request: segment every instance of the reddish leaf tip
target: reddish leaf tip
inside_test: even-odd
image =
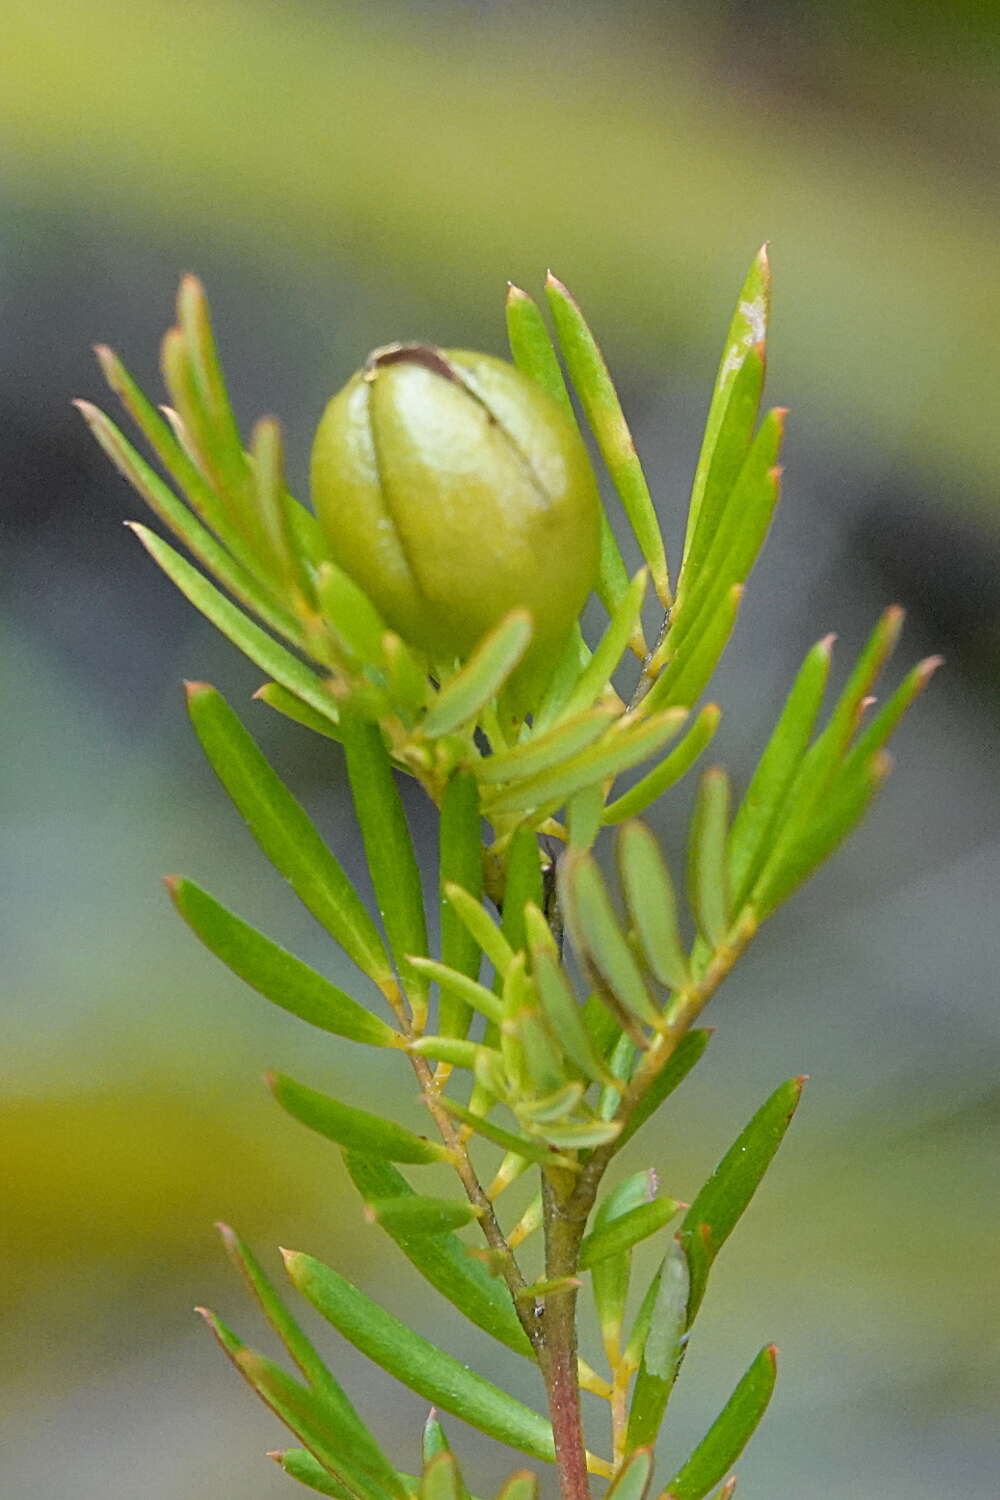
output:
[[[186,695],[189,701],[199,696],[216,691],[212,685],[203,681],[184,679],[183,686]]]
[[[280,1465],[283,1465],[284,1454],[284,1450],[270,1450],[265,1453],[266,1458],[271,1459]]]
[[[518,300],[531,301],[529,294],[511,281],[508,281],[507,301],[512,302]]]

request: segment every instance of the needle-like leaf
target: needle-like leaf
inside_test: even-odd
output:
[[[623,824],[617,840],[618,867],[624,898],[644,959],[657,982],[671,989],[683,989],[690,979],[688,959],[678,926],[677,905],[673,883],[657,840],[646,826],[636,821]]]
[[[592,1291],[603,1343],[609,1362],[613,1366],[618,1357],[621,1332],[630,1278],[631,1262],[628,1245],[615,1253],[600,1258],[592,1265]],[[610,1190],[598,1204],[594,1217],[592,1235],[599,1235],[638,1207],[647,1206],[656,1199],[656,1177],[652,1169],[645,1169],[630,1176]]]
[[[245,655],[265,672],[320,713],[336,722],[336,709],[316,675],[226,598],[177,552],[159,537],[137,522],[127,524],[163,571],[196,608]]]
[[[347,715],[342,726],[347,768],[357,819],[361,829],[366,858],[383,925],[395,963],[408,988],[418,1019],[426,1013],[427,978],[406,961],[408,955],[427,955],[427,938],[421,877],[405,813],[380,725],[359,721]]]
[[[571,850],[563,856],[559,866],[560,892],[568,929],[576,949],[593,967],[616,1002],[640,1021],[654,1025],[660,1020],[660,1013],[651,996],[612,905],[601,873],[592,855]]]
[[[641,628],[641,614],[648,576],[647,569],[642,569],[635,575],[614,611],[607,627],[596,647],[592,657],[580,674],[560,713],[560,719],[569,718],[578,711],[590,707],[607,689],[612,680],[613,675],[630,643]]]
[[[677,734],[688,715],[677,707],[627,725],[619,719],[615,732],[605,735],[599,743],[565,763],[489,795],[485,799],[487,811],[491,814],[529,810],[550,804],[558,807],[576,792],[630,768],[653,754]]]
[[[453,882],[478,902],[482,888],[482,827],[476,779],[469,771],[459,770],[450,779],[443,794],[439,830],[439,869],[441,960],[449,969],[473,982],[478,979],[482,950],[475,938],[444,894],[446,885]],[[443,1035],[465,1037],[473,1014],[468,997],[442,984],[439,1002],[439,1029]]]
[[[579,1266],[585,1271],[606,1258],[622,1254],[663,1227],[676,1213],[680,1205],[671,1198],[657,1198],[652,1201],[638,1204],[618,1217],[598,1226],[584,1237],[580,1247]]]
[[[292,885],[300,900],[366,974],[382,987],[392,990],[395,982],[382,941],[365,906],[300,804],[293,798],[221,695],[207,684],[188,684],[188,707],[192,722],[207,758],[266,856]]]
[[[472,1323],[517,1353],[532,1358],[533,1352],[514,1310],[505,1287],[468,1253],[467,1247],[456,1235],[414,1236],[390,1220],[383,1220],[383,1226],[417,1270]],[[345,1163],[353,1182],[366,1203],[389,1200],[408,1201],[416,1195],[404,1178],[389,1162],[349,1150],[345,1155]]]
[[[711,401],[691,495],[685,541],[685,557],[689,551],[700,524],[700,515],[710,468],[712,464],[736,379],[749,353],[763,342],[766,335],[769,306],[770,275],[765,245],[756,256],[741,290],[736,309],[727,335]]]
[[[686,1462],[669,1483],[660,1500],[701,1500],[726,1473],[742,1452],[763,1416],[773,1392],[776,1375],[776,1350],[773,1345],[765,1348],[747,1370],[720,1415]]]
[[[352,1408],[346,1411],[318,1390],[301,1385],[266,1357],[249,1348],[212,1313],[199,1309],[221,1346],[240,1373],[321,1464],[356,1500],[385,1500],[386,1495],[406,1500],[406,1487]]]
[[[475,720],[482,708],[495,697],[523,657],[531,641],[532,627],[530,614],[524,610],[514,610],[481,641],[460,671],[443,687],[424,720],[423,731],[429,738],[445,735]]]
[[[510,283],[506,300],[506,319],[509,345],[514,364],[537,383],[575,421],[572,405],[557,354],[540,309],[532,297],[520,288]]]
[[[827,683],[834,637],[827,636],[813,647],[805,659],[733,821],[729,839],[729,867],[734,896],[734,910],[740,911],[767,854],[773,831],[799,764],[811,737]]]
[[[469,1223],[478,1216],[468,1202],[457,1199],[446,1199],[415,1194],[411,1196],[397,1196],[373,1199],[367,1203],[371,1218],[395,1238],[400,1235],[408,1237],[439,1235],[453,1231]]]
[[[602,818],[604,825],[613,825],[640,814],[682,778],[695,762],[713,738],[721,718],[721,710],[717,704],[707,704],[701,710],[688,732],[677,746],[655,767],[623,794],[605,807]]]
[[[326,978],[223,907],[215,898],[191,881],[174,876],[166,881],[175,907],[199,939],[240,978],[277,1006],[317,1027],[338,1036],[380,1047],[402,1046],[402,1038],[391,1027]]]
[[[532,952],[532,969],[540,1002],[553,1030],[567,1056],[586,1077],[601,1084],[613,1081],[603,1060],[595,1048],[584,1022],[582,1010],[578,1004],[565,971],[548,949],[534,948]]]
[[[404,1163],[421,1164],[454,1159],[447,1148],[378,1115],[342,1103],[326,1095],[300,1084],[285,1075],[273,1073],[268,1075],[268,1082],[274,1096],[286,1111],[302,1123],[346,1149]]]
[[[692,1323],[701,1303],[711,1265],[752,1198],[782,1140],[797,1106],[805,1079],[799,1076],[779,1086],[754,1116],[724,1156],[695,1198],[682,1223],[678,1238],[687,1258],[690,1274],[690,1292],[687,1314],[688,1327]]]
[[[521,1471],[511,1476],[506,1482],[497,1496],[497,1500],[539,1500],[539,1485],[537,1477],[527,1471]]]
[[[701,1058],[712,1034],[711,1029],[695,1029],[685,1034],[632,1111],[622,1132],[621,1142],[622,1146],[660,1106],[664,1101],[680,1084]]]
[[[700,782],[689,833],[688,870],[688,898],[701,935],[713,950],[725,940],[732,918],[726,853],[730,789],[728,778],[721,768],[716,767],[704,772]]]
[[[607,1491],[604,1500],[643,1500],[648,1492],[653,1470],[653,1456],[650,1448],[638,1448],[629,1454],[617,1476]]]
[[[649,568],[658,597],[666,608],[672,601],[664,544],[652,498],[617,393],[598,345],[569,289],[549,272],[546,282],[546,292],[566,366],[611,478]]]
[[[683,1352],[689,1289],[689,1275],[686,1257],[680,1245],[673,1242],[655,1278],[656,1287],[651,1306],[637,1321],[644,1325],[636,1342],[641,1345],[641,1360],[629,1408],[627,1443],[630,1447],[655,1442],[679,1370]],[[633,1357],[639,1350],[632,1348]]]
[[[444,895],[460,920],[475,939],[479,947],[501,976],[505,974],[513,958],[513,952],[506,938],[479,900],[459,885],[449,882],[444,885]]]
[[[555,1456],[551,1428],[548,1421],[403,1324],[327,1266],[303,1253],[284,1252],[287,1271],[294,1285],[340,1333],[369,1358],[426,1399],[500,1441],[540,1459],[553,1463]]]
[[[476,778],[483,786],[522,780],[563,764],[602,736],[617,717],[616,710],[599,708],[580,713],[543,734],[538,735],[509,750],[502,750],[481,760],[476,766]]]

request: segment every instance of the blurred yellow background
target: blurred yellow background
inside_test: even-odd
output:
[[[876,3],[531,3],[449,0],[388,4],[7,0],[0,68],[0,472],[5,533],[4,688],[5,1059],[0,1144],[4,1165],[0,1494],[13,1500],[191,1500],[281,1496],[291,1483],[261,1457],[283,1433],[226,1367],[187,1309],[206,1300],[244,1331],[260,1332],[210,1228],[227,1217],[268,1255],[279,1241],[319,1253],[530,1400],[526,1374],[467,1336],[366,1226],[333,1152],[275,1112],[257,1078],[277,1063],[358,1100],[407,1085],[394,1067],[320,1043],[220,972],[173,919],[158,877],[186,871],[336,976],[339,966],[261,860],[197,754],[177,689],[182,676],[212,679],[238,706],[350,866],[361,873],[336,753],[248,701],[259,679],[172,594],[119,524],[139,507],[91,444],[68,401],[104,398],[88,345],[108,340],[155,390],[156,349],[179,273],[194,268],[207,283],[240,415],[279,414],[301,490],[311,431],[326,399],[374,345],[411,336],[502,352],[505,278],[537,290],[550,263],[579,296],[613,365],[674,546],[719,348],[745,266],[766,237],[776,274],[770,398],[793,408],[783,507],[714,693],[727,710],[717,752],[744,777],[803,649],[827,629],[840,632],[843,663],[884,601],[909,606],[906,659],[941,648],[950,664],[899,740],[899,769],[866,829],[771,926],[716,1005],[710,1057],[632,1156],[655,1161],[667,1189],[687,1198],[765,1093],[790,1072],[812,1074],[803,1109],[756,1205],[719,1265],[664,1442],[665,1465],[705,1426],[760,1343],[778,1342],[784,1371],[772,1413],[741,1465],[740,1500],[929,1500],[996,1495],[997,1323],[997,940],[1000,551],[997,280],[1000,21],[992,5]],[[331,1332],[325,1344],[402,1466],[412,1467],[423,1406],[340,1348]],[[498,1479],[502,1459],[451,1423],[477,1488]],[[659,819],[675,839],[686,809],[682,792]],[[428,856],[431,832],[417,803],[413,815]]]

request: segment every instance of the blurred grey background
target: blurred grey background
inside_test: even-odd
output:
[[[359,867],[337,753],[248,700],[259,678],[193,615],[119,524],[140,506],[88,440],[69,399],[104,399],[89,345],[110,341],[151,388],[178,274],[192,268],[206,280],[240,417],[279,414],[301,492],[311,431],[326,399],[375,344],[410,336],[502,352],[505,278],[537,291],[549,263],[582,300],[615,371],[677,554],[683,507],[721,341],[746,264],[768,237],[776,276],[769,398],[792,407],[783,506],[713,693],[727,710],[716,753],[744,779],[803,651],[823,632],[838,631],[840,672],[885,602],[908,606],[902,663],[940,649],[948,664],[897,740],[898,767],[867,826],[768,928],[712,1010],[717,1032],[705,1064],[629,1158],[654,1160],[668,1189],[687,1198],[767,1091],[792,1072],[812,1075],[801,1112],[757,1202],[719,1263],[664,1442],[664,1472],[702,1430],[762,1342],[779,1343],[783,1377],[769,1418],[739,1467],[741,1500],[933,1500],[998,1494],[997,1141],[998,638],[1000,634],[997,236],[1000,20],[994,5],[663,3],[317,3],[7,0],[0,71],[0,468],[4,545],[4,1046],[0,1494],[13,1500],[191,1500],[281,1496],[291,1485],[263,1456],[284,1434],[231,1373],[188,1309],[207,1301],[243,1331],[261,1333],[210,1227],[230,1218],[275,1266],[277,1242],[317,1252],[534,1401],[528,1369],[469,1338],[366,1225],[332,1151],[274,1112],[258,1076],[276,1062],[358,1099],[406,1086],[391,1066],[314,1039],[224,975],[175,922],[158,879],[186,871],[336,976],[338,963],[261,859],[199,757],[180,702],[183,676],[215,681],[236,704],[352,868]],[[401,1465],[412,1466],[423,1406],[319,1331]],[[477,1490],[498,1482],[503,1456],[450,1423]],[[682,788],[659,818],[677,840],[689,795]],[[413,810],[428,861],[434,847],[418,804]]]

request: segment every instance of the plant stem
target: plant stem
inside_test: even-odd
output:
[[[560,1479],[562,1500],[589,1500],[590,1493],[586,1449],[582,1426],[578,1372],[576,1314],[577,1288],[572,1286],[546,1297],[543,1318],[544,1337],[539,1356],[547,1393]],[[588,1210],[573,1202],[572,1189],[563,1193],[561,1180],[545,1173],[543,1183],[546,1247],[546,1278],[574,1277]]]

